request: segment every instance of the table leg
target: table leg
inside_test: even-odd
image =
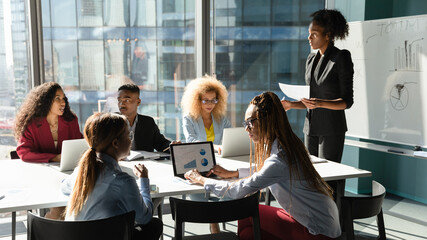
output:
[[[16,238],[16,212],[12,212],[12,240],[15,240]]]
[[[345,196],[344,195],[345,189],[345,179],[341,180],[337,180],[336,183],[335,196],[335,201],[337,205],[339,212],[341,211],[341,197]]]

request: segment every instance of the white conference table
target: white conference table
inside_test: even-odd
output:
[[[62,194],[60,187],[60,182],[72,172],[60,172],[47,164],[31,163],[26,163],[19,160],[0,160],[0,196],[4,194],[4,198],[0,200],[0,213],[8,212],[12,212],[12,239],[15,239],[15,228],[16,224],[15,219],[17,211],[45,208],[64,206],[68,203],[68,197]],[[119,162],[123,170],[127,172],[131,171],[132,166],[138,163],[142,163],[147,167],[149,172],[150,184],[155,184],[158,188],[158,192],[150,194],[154,198],[199,193],[204,193],[205,191],[203,187],[199,185],[192,185],[176,179],[173,175],[173,169],[170,160],[142,160],[144,161]],[[344,193],[345,179],[349,178],[368,177],[373,174],[368,171],[359,169],[345,165],[328,161],[321,163],[315,163],[314,167],[325,181],[338,181],[337,195],[341,197]],[[248,167],[249,156],[243,156],[231,158],[223,158],[216,156],[217,163],[227,169],[234,170],[240,167]],[[336,205],[341,205],[338,201]]]

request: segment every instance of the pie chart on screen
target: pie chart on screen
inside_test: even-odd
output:
[[[208,164],[208,160],[205,158],[204,157],[201,161],[202,166],[207,166]]]

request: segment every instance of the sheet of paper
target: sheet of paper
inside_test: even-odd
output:
[[[421,151],[414,151],[414,154],[413,155],[415,156],[427,158],[427,152]]]
[[[303,98],[309,98],[309,92],[310,94],[309,86],[303,85],[294,85],[279,83],[279,86],[283,93],[288,97],[296,100],[300,100]]]
[[[317,157],[312,155],[310,155],[311,162],[314,164],[317,163],[322,163],[327,162],[327,160],[322,158]]]

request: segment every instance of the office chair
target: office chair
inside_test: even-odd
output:
[[[223,232],[216,234],[210,234],[184,237],[183,234],[184,231],[183,226],[183,222],[204,223],[214,223],[232,221],[252,217],[254,230],[254,240],[260,240],[261,238],[259,211],[258,207],[259,203],[259,191],[256,194],[240,199],[216,202],[202,202],[179,199],[170,196],[170,202],[172,217],[175,221],[175,235],[174,239],[178,240],[187,239],[197,240],[214,239],[219,239],[223,240],[234,239],[238,240],[239,238],[235,233],[229,232]]]
[[[16,151],[11,151],[10,154],[10,159],[19,159],[19,157]]]
[[[383,216],[382,207],[382,203],[386,193],[386,189],[379,183],[375,181],[372,181],[372,196],[355,196],[353,197],[345,196],[341,198],[341,211],[343,222],[343,227],[346,235],[346,239],[350,240],[354,239],[354,234],[353,219],[359,219],[371,217],[376,216],[377,220],[379,235],[378,239],[385,240],[386,236]]]
[[[73,240],[77,239],[82,240],[105,239],[128,240],[132,239],[134,228],[135,210],[124,214],[104,219],[84,221],[60,221],[47,219],[37,216],[30,212],[27,213],[27,219],[28,223],[27,236],[27,240],[52,240],[56,239],[67,240]]]

